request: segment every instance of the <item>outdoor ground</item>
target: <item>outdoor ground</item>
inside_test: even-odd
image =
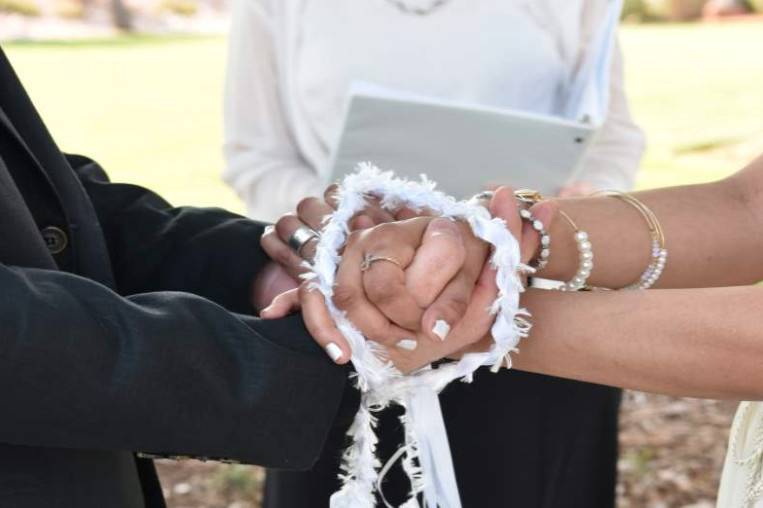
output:
[[[225,41],[220,38],[170,38],[138,37],[87,42],[15,43],[3,45],[57,140],[65,150],[88,154],[103,163],[114,180],[136,182],[156,189],[177,204],[214,205],[242,211],[240,202],[218,179],[223,162],[220,151],[222,79],[225,61]],[[636,118],[646,132],[649,145],[639,182],[641,188],[707,181],[731,173],[763,151],[763,63],[759,48],[763,47],[763,26],[759,23],[626,26],[622,36],[627,68],[627,86]],[[620,498],[620,507],[711,507],[734,404],[677,399],[632,393],[627,396],[623,411]],[[261,473],[253,467],[192,463],[160,463],[166,493],[172,508],[257,508]]]

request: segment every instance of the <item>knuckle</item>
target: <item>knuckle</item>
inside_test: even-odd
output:
[[[346,248],[355,248],[361,241],[364,236],[365,230],[358,230],[356,231],[352,231],[348,236],[346,242]]]
[[[365,326],[362,331],[366,338],[375,342],[386,345],[390,345],[394,344],[395,340],[390,334],[388,325],[377,321],[373,321]]]
[[[311,211],[316,209],[318,198],[312,197],[308,197],[299,201],[296,208],[298,216],[303,217],[309,214]]]
[[[382,277],[374,276],[372,271],[364,280],[364,287],[369,300],[377,304],[382,304],[394,301],[398,294],[399,286],[387,277]]]
[[[334,290],[332,301],[340,310],[347,311],[352,307],[358,295],[356,289],[346,286],[337,286]]]
[[[289,213],[281,216],[275,224],[275,228],[279,236],[284,239],[288,238],[292,231],[294,224],[297,219],[294,213]]]
[[[336,194],[339,186],[335,183],[330,185],[325,189],[324,194],[324,198],[326,202],[330,204],[335,203],[336,199]]]
[[[445,300],[438,305],[439,313],[448,321],[452,323],[456,321],[465,314],[468,306],[468,302],[466,298],[460,295],[458,296],[452,297]]]
[[[294,255],[288,247],[282,245],[277,248],[273,249],[273,253],[270,253],[274,260],[280,264],[286,266],[291,266],[296,264],[295,262]]]

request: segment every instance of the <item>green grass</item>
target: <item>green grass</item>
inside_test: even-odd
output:
[[[737,170],[763,150],[763,60],[754,48],[763,44],[763,26],[759,23],[734,23],[736,24],[628,26],[623,31],[622,40],[626,61],[627,87],[635,117],[646,132],[648,147],[639,181],[640,187],[652,187],[714,180]]]
[[[101,162],[114,180],[135,182],[156,189],[174,203],[223,206],[238,211],[243,209],[237,198],[218,178],[224,162],[221,153],[222,133],[221,116],[223,75],[225,63],[225,44],[222,38],[177,38],[132,37],[102,41],[10,44],[6,46],[9,57],[57,141],[64,150],[86,154]]]
[[[222,86],[226,47],[223,38],[133,36],[106,40],[9,43],[4,47],[62,149],[87,154],[102,162],[115,180],[136,182],[154,188],[178,204],[218,205],[241,211],[242,206],[230,190],[220,182]],[[635,117],[647,133],[648,148],[639,182],[640,188],[707,181],[732,173],[763,149],[763,60],[758,49],[763,47],[763,27],[760,23],[708,25],[662,25],[628,26],[623,29],[622,40],[626,61],[627,87]]]

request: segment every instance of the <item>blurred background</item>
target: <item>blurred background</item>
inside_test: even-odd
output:
[[[114,180],[135,182],[158,191],[176,204],[213,205],[243,212],[243,205],[220,179],[222,167],[222,95],[229,7],[227,0],[0,0],[0,40],[62,149],[86,154],[101,162]],[[719,178],[737,170],[763,150],[763,0],[734,1],[672,0],[626,0],[621,39],[625,58],[627,88],[636,121],[647,134],[647,149],[638,180],[639,188],[695,183]],[[620,507],[712,507],[734,404],[664,397],[628,392],[622,415],[619,502]],[[192,462],[160,463],[166,497],[173,508],[227,507],[258,508],[262,474],[257,468]]]

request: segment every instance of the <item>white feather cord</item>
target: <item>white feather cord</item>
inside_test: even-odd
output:
[[[514,351],[522,338],[527,336],[530,326],[527,312],[519,308],[519,293],[524,289],[518,275],[528,268],[520,263],[519,245],[501,219],[491,217],[485,208],[475,203],[460,201],[435,190],[435,184],[422,175],[421,181],[416,182],[395,178],[391,172],[382,172],[368,164],[361,164],[356,172],[347,176],[338,188],[338,206],[326,223],[318,243],[309,278],[313,287],[323,294],[330,313],[352,349],[351,360],[355,368],[357,385],[361,393],[361,404],[348,434],[353,442],[344,453],[341,478],[344,486],[331,497],[331,508],[375,508],[375,490],[380,465],[376,455],[377,439],[373,412],[382,410],[394,402],[405,407],[413,401],[421,407],[439,409],[436,395],[448,384],[457,379],[470,382],[476,369],[486,364],[496,370],[506,361],[510,367],[509,353]],[[348,236],[350,219],[365,207],[368,194],[380,197],[382,206],[389,209],[404,205],[414,209],[426,208],[438,215],[467,222],[475,235],[494,247],[490,262],[496,270],[497,298],[489,310],[496,317],[491,330],[494,341],[488,352],[465,354],[460,361],[404,376],[385,358],[381,346],[366,339],[332,300],[337,266],[341,259],[339,253]],[[428,422],[412,422],[410,413],[402,419],[406,432],[406,455],[404,467],[414,489],[403,508],[419,508],[417,496],[422,491],[428,508],[461,508],[454,478],[439,477],[452,475],[452,465],[446,436],[430,436],[420,428],[444,429],[441,413],[433,416],[429,410],[423,417]],[[428,457],[419,457],[426,449]],[[449,461],[443,468],[442,460]],[[443,460],[443,447],[447,456]]]

